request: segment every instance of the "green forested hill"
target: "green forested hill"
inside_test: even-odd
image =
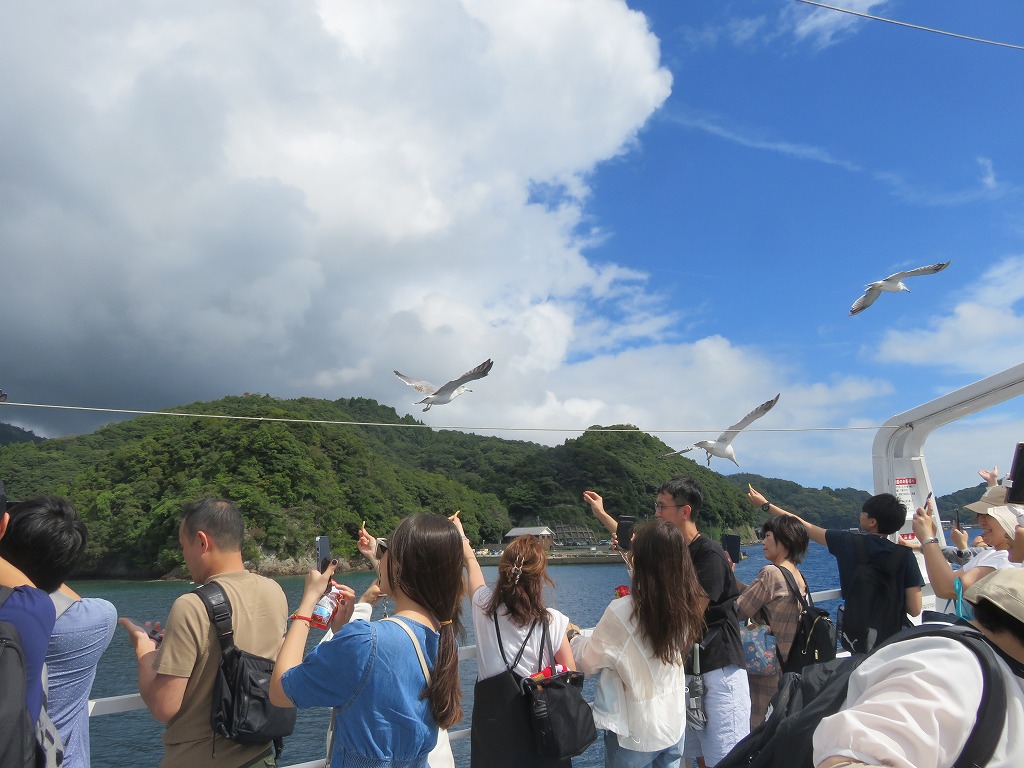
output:
[[[357,398],[332,401],[312,399],[281,400],[263,395],[246,395],[184,406],[169,412],[206,414],[221,417],[145,416],[111,425],[84,436],[0,445],[0,474],[12,500],[49,492],[70,497],[86,519],[91,537],[82,575],[158,576],[181,564],[176,525],[182,504],[207,495],[231,498],[247,516],[247,559],[290,561],[310,555],[314,535],[327,532],[340,555],[355,557],[355,535],[363,519],[371,532],[388,532],[401,516],[420,511],[450,514],[459,508],[471,539],[497,543],[512,525],[577,523],[601,530],[580,497],[586,488],[602,493],[608,512],[650,518],[658,486],[672,476],[689,475],[699,480],[707,496],[698,522],[704,534],[716,538],[727,529],[749,536],[762,515],[745,500],[748,481],[778,504],[824,526],[854,527],[867,492],[850,489],[808,489],[791,482],[744,474],[722,476],[683,456],[660,458],[669,448],[661,441],[626,424],[607,432],[596,426],[556,447],[450,431],[435,431],[372,400]]]
[[[225,418],[146,416],[107,426],[90,435],[0,446],[0,473],[13,500],[47,492],[70,496],[87,521],[91,536],[84,573],[112,575],[160,575],[181,564],[176,525],[182,503],[207,495],[231,497],[247,516],[246,557],[287,559],[308,555],[314,535],[327,532],[341,555],[355,555],[354,537],[363,519],[371,531],[386,532],[404,515],[423,510],[448,514],[459,508],[471,539],[497,542],[513,524],[576,522],[598,527],[581,500],[582,490],[593,487],[605,496],[609,511],[646,516],[660,482],[675,474],[690,473],[700,478],[708,497],[702,523],[707,534],[750,524],[750,514],[742,495],[718,475],[684,458],[658,459],[668,447],[640,431],[592,432],[553,448],[532,443],[427,429],[370,399],[280,400],[267,396],[249,395],[184,406],[173,411],[217,415]],[[278,421],[274,419],[358,422],[359,426]]]
[[[31,432],[9,424],[0,423],[0,446],[14,443],[27,442],[37,442],[42,439]]]

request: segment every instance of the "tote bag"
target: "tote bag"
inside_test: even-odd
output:
[[[775,637],[768,625],[745,624],[740,627],[740,636],[744,652],[745,666],[749,675],[768,676],[777,674],[779,670],[777,658],[777,649]]]

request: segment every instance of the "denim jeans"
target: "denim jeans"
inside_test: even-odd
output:
[[[683,740],[663,750],[651,752],[641,752],[624,748],[619,745],[617,734],[607,729],[604,734],[605,758],[605,768],[680,768],[681,762]]]

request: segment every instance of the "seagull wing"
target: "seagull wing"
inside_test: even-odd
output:
[[[393,370],[394,374],[417,391],[428,396],[437,392],[437,388],[429,382],[425,381],[416,380],[403,374],[396,370]]]
[[[457,378],[441,386],[434,394],[442,395],[453,392],[460,386],[468,382],[487,376],[493,365],[493,361],[489,359]]]
[[[720,435],[716,441],[723,448],[731,443],[740,432],[752,423],[770,411],[780,399],[781,392],[772,399],[760,405],[745,416],[742,419]]]
[[[863,311],[873,304],[880,294],[882,290],[872,287],[868,287],[864,294],[853,304],[850,310],[850,315],[855,315]]]
[[[932,274],[942,271],[952,262],[948,261],[944,263],[935,264],[897,273],[886,278],[886,281],[894,281],[898,282],[908,277]]]
[[[688,447],[662,455],[662,458],[678,455],[694,450],[697,447],[694,445],[687,446]]]

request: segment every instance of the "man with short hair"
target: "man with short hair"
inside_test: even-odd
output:
[[[792,515],[804,525],[811,540],[828,547],[831,554],[836,558],[842,596],[845,601],[858,600],[852,589],[859,564],[866,563],[878,569],[892,573],[892,588],[896,593],[895,598],[902,607],[903,624],[907,624],[906,614],[917,617],[922,611],[922,587],[924,583],[917,560],[910,549],[900,547],[887,538],[902,528],[907,519],[907,510],[893,494],[883,493],[871,497],[864,502],[859,519],[860,532],[838,529],[825,529]],[[851,651],[867,652],[901,627],[896,627],[888,634],[873,635],[873,631],[856,625],[847,613],[842,631],[844,647]],[[770,502],[759,492],[749,486],[748,498],[753,505],[774,516],[788,515],[792,514]]]
[[[39,588],[48,593],[56,607],[57,619],[50,636],[46,656],[48,685],[47,712],[57,729],[64,745],[63,768],[87,768],[90,764],[90,742],[88,700],[100,658],[109,644],[116,626],[116,609],[110,602],[97,598],[81,598],[65,584],[87,543],[87,529],[71,502],[61,497],[44,496],[11,506],[6,534],[0,542],[0,555],[23,572]]]
[[[154,718],[168,724],[164,736],[165,753],[162,768],[240,768],[276,766],[273,744],[243,745],[219,737],[216,741],[210,723],[213,691],[221,660],[220,646],[206,609],[199,596],[190,591],[175,600],[168,618],[162,643],[150,636],[147,629],[123,617],[119,621],[128,631],[138,662],[139,691]],[[245,528],[241,513],[226,499],[205,499],[186,506],[179,529],[179,538],[186,566],[194,580],[202,585],[216,580],[231,602],[235,645],[244,651],[275,660],[285,631],[288,612],[285,594],[276,582],[245,570],[241,551]]]
[[[32,722],[38,720],[44,696],[41,676],[48,640],[55,622],[55,606],[44,591],[36,588],[22,571],[0,556],[0,586],[9,587],[14,591],[0,607],[0,621],[9,622],[17,629],[25,657],[26,679],[26,705]],[[5,537],[9,526],[10,515],[6,511],[6,496],[3,484],[0,480],[0,545]]]
[[[707,722],[703,730],[686,729],[684,736],[684,754],[687,760],[702,755],[706,766],[713,767],[749,732],[750,698],[735,602],[739,592],[731,562],[719,544],[701,535],[695,522],[703,502],[703,492],[698,482],[690,478],[675,478],[664,483],[659,490],[654,507],[656,517],[672,523],[682,532],[695,568],[698,581],[710,600],[704,615],[707,628],[700,645],[700,668],[705,688],[704,703]],[[618,523],[604,511],[602,498],[593,491],[584,491],[584,498],[597,518],[614,534]],[[692,661],[688,661],[687,668],[689,673]]]
[[[813,734],[813,764],[819,768],[832,768],[875,765],[921,768],[952,768],[974,726],[984,688],[980,665],[974,653],[955,639],[924,635],[886,646],[868,657],[851,675],[845,702],[838,713],[822,719]],[[1024,568],[1009,568],[996,571],[965,590],[964,598],[973,604],[976,618],[972,623],[996,650],[998,673],[1004,680],[1008,700],[1001,734],[987,768],[1017,768],[1024,764],[1024,626]]]

